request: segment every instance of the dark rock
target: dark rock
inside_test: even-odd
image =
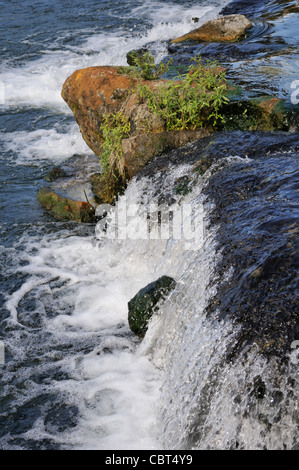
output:
[[[157,158],[150,162],[137,176],[137,180],[144,178],[154,178],[157,173],[166,174],[171,167],[186,164],[190,165],[190,187],[195,184],[208,169],[212,173],[203,191],[215,205],[210,215],[209,225],[218,227],[217,242],[221,251],[221,259],[217,267],[217,272],[221,278],[226,276],[229,269],[233,268],[234,274],[232,278],[218,285],[216,294],[210,300],[206,313],[209,318],[231,319],[242,328],[235,341],[227,348],[227,360],[232,361],[245,349],[254,344],[259,348],[260,354],[268,358],[275,356],[283,363],[288,360],[291,342],[298,339],[298,300],[296,294],[298,290],[298,220],[295,215],[296,209],[295,196],[298,185],[295,174],[298,151],[298,133],[274,132],[259,132],[223,131],[176,150],[164,154],[162,158]],[[163,175],[160,182],[155,180],[155,191],[160,193],[160,198],[172,188],[175,197],[175,188],[163,187]],[[226,162],[232,155],[244,160],[230,165]],[[263,394],[263,385],[256,388],[259,397]]]
[[[128,319],[130,328],[132,332],[141,337],[142,337],[146,334],[148,322],[152,316],[158,309],[158,302],[166,298],[167,295],[175,288],[176,282],[173,278],[166,276],[162,276],[161,278],[149,284],[138,292],[128,303]]]
[[[264,131],[274,131],[281,130],[288,131],[292,125],[293,122],[292,115],[287,109],[283,100],[269,96],[265,96],[258,99],[234,101],[232,101],[224,106],[221,111],[225,119],[223,126],[224,130],[248,130],[253,131],[257,130]]]
[[[56,180],[67,176],[67,174],[64,169],[63,169],[60,167],[54,167],[53,169],[46,174],[45,179],[47,182],[51,182]]]
[[[117,197],[123,193],[126,187],[124,183],[122,178],[117,176],[116,174],[112,175],[106,175],[102,173],[93,173],[90,178],[91,183],[95,201],[98,204],[106,203],[107,204],[114,204]]]
[[[254,378],[253,391],[253,395],[258,399],[263,399],[266,393],[266,386],[260,376],[258,376]]]
[[[140,48],[142,49],[134,50],[133,50],[127,53],[126,57],[128,65],[132,66],[136,66],[136,58],[142,58],[146,52],[148,52],[149,51],[145,48]]]
[[[286,362],[290,346],[298,337],[297,289],[298,257],[297,237],[298,227],[295,212],[294,192],[296,187],[295,160],[298,150],[298,134],[245,132],[229,132],[220,134],[218,144],[216,135],[208,150],[210,155],[230,155],[231,149],[229,143],[234,139],[234,155],[251,158],[250,164],[230,166],[229,171],[224,170],[216,173],[210,178],[207,194],[214,202],[215,210],[210,217],[210,224],[216,223],[219,227],[217,238],[221,247],[222,261],[217,267],[217,273],[221,275],[233,266],[234,272],[233,278],[219,286],[217,293],[208,306],[207,313],[211,318],[218,314],[221,319],[228,317],[242,325],[237,341],[227,349],[227,358],[230,362],[245,348],[254,343],[259,349],[260,353],[269,358],[275,356],[281,361]]]
[[[186,175],[179,178],[175,181],[175,194],[177,195],[181,195],[183,196],[189,193],[192,189],[190,186],[190,178]]]

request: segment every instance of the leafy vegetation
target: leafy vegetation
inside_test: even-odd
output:
[[[201,127],[205,124],[215,126],[224,119],[220,112],[222,106],[229,101],[224,94],[227,86],[225,76],[225,71],[219,67],[218,62],[210,62],[206,65],[203,65],[199,56],[194,58],[195,64],[189,67],[188,73],[179,76],[177,80],[173,80],[153,91],[146,84],[138,84],[138,92],[140,100],[147,103],[149,110],[160,116],[165,122],[166,130],[174,130],[195,129]]]
[[[212,61],[203,66],[200,56],[195,57],[194,62],[189,68],[187,73],[178,76],[176,80],[169,80],[156,87],[149,87],[144,80],[153,80],[158,78],[167,71],[169,63],[156,65],[153,56],[147,52],[135,56],[135,66],[122,68],[124,73],[128,73],[128,68],[138,79],[137,87],[132,92],[138,94],[139,101],[147,104],[148,109],[159,116],[165,124],[165,130],[169,131],[178,130],[193,130],[205,126],[215,127],[220,122],[225,121],[220,111],[222,106],[229,100],[224,96],[227,87],[224,70],[219,67],[218,63]],[[123,139],[128,138],[131,130],[129,119],[122,110],[114,114],[107,114],[103,116],[103,122],[101,126],[101,131],[104,141],[102,145],[102,153],[100,158],[102,167],[103,177],[110,181],[113,187],[117,178],[125,179],[125,173],[121,157],[123,153],[122,143]]]
[[[113,154],[115,158],[119,158],[123,154],[122,145],[122,140],[129,136],[130,130],[130,123],[128,117],[124,115],[122,111],[120,111],[115,114],[111,113],[103,116],[104,121],[101,127],[101,129],[104,141],[102,145],[102,153],[100,159],[103,173],[111,173],[111,165],[110,156]]]
[[[146,52],[142,55],[137,55],[135,58],[135,62],[136,66],[140,69],[140,75],[142,79],[147,80],[154,80],[159,78],[166,73],[168,69],[170,64],[172,63],[172,59],[168,60],[167,64],[162,63],[158,64],[155,64],[154,57],[148,52]]]
[[[128,73],[138,79],[147,80],[155,80],[160,78],[164,74],[169,70],[169,66],[172,62],[171,58],[166,64],[164,63],[155,64],[154,56],[148,52],[139,53],[136,51],[131,51],[131,59],[135,66],[125,67],[119,67],[118,72],[121,73]]]

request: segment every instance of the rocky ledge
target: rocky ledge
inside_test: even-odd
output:
[[[244,15],[230,15],[218,18],[210,21],[184,35],[172,40],[171,43],[178,43],[189,40],[191,41],[212,42],[234,42],[239,40],[244,36],[246,32],[252,25],[251,21]]]
[[[66,81],[62,90],[62,96],[72,110],[77,123],[80,128],[83,138],[96,155],[101,156],[104,139],[101,128],[104,121],[104,116],[113,113],[122,112],[130,122],[130,132],[121,142],[122,149],[121,156],[113,159],[117,171],[109,178],[99,173],[92,176],[93,189],[97,202],[113,203],[115,197],[125,186],[127,181],[136,175],[151,159],[167,150],[175,149],[185,144],[210,135],[213,130],[212,126],[207,123],[200,128],[193,130],[165,130],[165,123],[154,112],[150,111],[146,103],[140,100],[136,91],[137,84],[144,84],[152,90],[157,90],[162,86],[173,81],[162,79],[146,81],[135,78],[126,70],[124,71],[118,67],[97,66],[75,71]],[[245,101],[233,99],[229,105],[225,105],[221,111],[225,119],[225,124],[220,125],[223,129],[266,130],[288,130],[289,124],[286,111],[282,100],[271,97],[262,97],[256,100]],[[227,85],[227,96],[232,97],[238,93],[238,88]]]

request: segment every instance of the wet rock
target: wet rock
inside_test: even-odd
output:
[[[248,100],[232,101],[223,108],[222,112],[226,121],[223,125],[223,129],[227,130],[274,131],[282,130],[287,131],[293,126],[293,114],[286,108],[284,100],[269,96],[265,96],[257,99]]]
[[[138,292],[128,303],[128,319],[130,328],[132,332],[141,337],[143,337],[147,330],[148,323],[153,314],[158,310],[158,302],[166,298],[167,295],[175,288],[176,282],[174,279],[168,276],[162,276],[157,280],[149,284]]]
[[[222,9],[221,14],[224,15],[240,14],[241,13],[251,17],[257,18],[262,16],[266,19],[272,20],[283,16],[290,13],[299,12],[299,4],[298,0],[291,0],[287,1],[283,0],[270,0],[266,1],[262,0],[233,0],[226,6]]]
[[[67,174],[64,169],[63,169],[60,167],[55,167],[47,173],[45,177],[45,179],[47,182],[51,182],[56,180],[67,176]]]
[[[73,220],[79,222],[83,222],[87,223],[95,221],[95,211],[94,207],[90,204],[86,202],[79,201],[75,201],[71,199],[63,197],[50,190],[46,188],[41,188],[38,193],[37,199],[39,203],[58,219],[67,220]]]
[[[141,48],[137,50],[133,50],[127,53],[126,57],[128,65],[131,66],[136,66],[136,58],[142,58],[146,52],[148,52],[149,51],[145,48]]]
[[[174,185],[175,183],[174,190],[176,195],[180,195],[184,196],[188,194],[192,189],[190,185],[191,181],[191,179],[186,175],[175,180]]]
[[[63,86],[62,96],[72,110],[82,133],[83,138],[96,155],[101,156],[103,140],[101,129],[104,119],[104,115],[121,111],[128,119],[130,124],[130,136],[122,141],[122,154],[115,156],[112,151],[109,159],[110,173],[101,176],[97,175],[93,177],[92,185],[97,202],[112,203],[116,195],[126,186],[127,180],[132,178],[145,166],[150,159],[166,150],[176,148],[189,142],[209,135],[209,131],[202,129],[191,131],[165,131],[165,122],[153,112],[149,111],[146,103],[140,102],[136,89],[138,84],[145,84],[153,91],[157,90],[171,80],[156,80],[146,81],[138,79],[131,74],[116,67],[90,67],[86,69],[75,71],[72,76],[67,79]]]
[[[92,191],[94,195],[95,202],[98,204],[105,203],[110,204],[114,204],[115,202],[116,195],[119,195],[123,193],[126,187],[122,177],[121,177],[116,174],[112,175],[106,175],[97,172],[91,175],[90,179],[91,183]]]
[[[148,163],[151,158],[160,154],[164,151],[174,149],[193,141],[209,136],[211,132],[206,129],[200,129],[196,130],[186,130],[173,132],[172,131],[148,134],[142,134],[123,140],[123,146],[124,154],[123,156],[126,167],[128,170],[130,178],[138,174],[144,167]]]
[[[244,35],[247,29],[251,28],[252,24],[245,15],[231,15],[215,19],[209,21],[200,27],[184,35],[172,40],[171,43],[178,43],[189,40],[189,41],[212,42],[232,42],[240,40]]]
[[[296,237],[298,226],[294,209],[295,163],[298,150],[298,134],[278,133],[238,132],[223,133],[212,137],[209,146],[205,151],[215,158],[215,155],[229,156],[231,151],[229,143],[233,141],[234,154],[251,159],[250,164],[232,166],[227,170],[216,172],[209,180],[207,195],[215,202],[215,210],[210,219],[211,223],[219,224],[218,241],[222,248],[222,261],[217,268],[217,273],[221,275],[233,266],[234,277],[219,287],[217,294],[210,302],[207,312],[211,318],[219,314],[221,318],[231,318],[242,326],[236,343],[228,348],[227,357],[230,362],[246,347],[255,344],[261,354],[268,358],[275,356],[283,363],[287,361],[291,343],[298,338],[298,323],[296,291],[298,287],[298,262]]]
[[[255,397],[256,398],[260,400],[264,398],[266,394],[266,386],[264,382],[260,376],[258,376],[254,378],[254,381],[252,393]]]
[[[103,121],[103,114],[115,113],[119,111],[123,103],[132,89],[136,86],[137,80],[130,76],[123,74],[118,74],[118,68],[107,66],[95,66],[75,71],[71,76],[66,79],[62,89],[61,95],[73,112],[75,119],[79,126],[83,137],[87,144],[93,151],[97,155],[101,155],[103,139],[100,128]]]

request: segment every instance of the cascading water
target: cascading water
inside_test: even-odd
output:
[[[176,258],[185,262],[175,291],[163,305],[158,315],[154,317],[140,350],[152,355],[153,363],[165,371],[159,407],[162,418],[162,442],[166,449],[290,449],[297,447],[297,425],[298,361],[296,347],[296,283],[297,266],[294,233],[297,207],[293,197],[298,154],[296,135],[280,135],[279,149],[274,154],[273,147],[278,144],[274,135],[251,135],[247,144],[245,135],[234,134],[208,139],[208,144],[193,146],[192,151],[184,150],[185,157],[180,153],[175,159],[192,157],[193,161],[204,152],[215,156],[232,141],[242,157],[223,157],[207,171],[201,181],[202,195],[209,194],[209,210],[205,211],[207,228],[201,242],[195,249],[184,253],[182,249]],[[234,256],[238,257],[243,248],[246,262],[235,264]],[[226,213],[235,218],[235,223],[229,222],[228,227],[223,228]],[[262,239],[262,228],[266,220],[271,233]],[[239,295],[244,308],[233,314]],[[238,216],[234,215],[232,200],[238,204]],[[277,245],[280,251],[280,263],[276,258]],[[284,307],[280,300],[287,293]],[[221,295],[228,296],[228,307]],[[233,244],[229,237],[237,239],[237,245]],[[233,254],[227,257],[227,245]],[[259,257],[252,256],[255,250],[259,251]],[[255,138],[255,147],[251,146],[251,138]],[[277,350],[267,354],[275,344]],[[261,312],[258,319],[256,313],[260,307]],[[268,257],[273,267],[268,268]],[[246,304],[250,306],[246,315]],[[278,272],[285,273],[277,278]],[[249,223],[248,212],[252,216]]]

